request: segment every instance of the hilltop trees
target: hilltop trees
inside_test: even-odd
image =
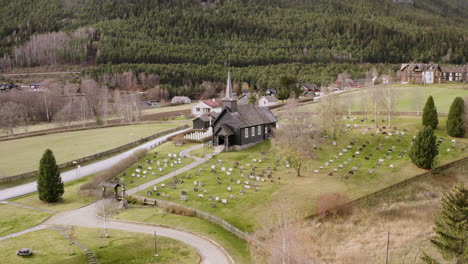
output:
[[[447,121],[446,124],[447,129],[447,133],[449,136],[456,137],[463,137],[465,133],[464,120],[464,114],[465,108],[463,99],[460,97],[456,97],[453,102],[450,108]]]
[[[434,230],[436,234],[431,240],[432,245],[434,245],[442,255],[445,260],[450,261],[456,261],[457,264],[468,263],[468,191],[461,182],[459,183],[449,192],[444,195],[442,199],[441,206],[436,215],[435,225]],[[434,264],[439,263],[424,252],[422,259],[425,263]]]
[[[429,96],[424,107],[423,112],[422,122],[423,126],[429,126],[433,129],[436,129],[438,125],[438,118],[437,109],[435,106],[434,101],[432,96]]]
[[[40,161],[37,184],[38,191],[40,200],[50,203],[59,202],[64,192],[64,186],[61,178],[59,169],[56,162],[55,158],[51,150],[47,149],[44,153]]]
[[[420,130],[413,141],[413,145],[409,153],[409,156],[414,164],[419,167],[423,169],[431,169],[434,165],[436,156],[438,155],[438,148],[436,144],[436,137],[433,130],[431,126],[426,126],[421,130]]]

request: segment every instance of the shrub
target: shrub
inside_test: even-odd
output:
[[[432,96],[429,96],[429,97],[426,102],[423,112],[422,122],[423,126],[430,126],[434,129],[436,129],[438,125],[438,122],[437,109],[435,106],[434,101]]]
[[[316,211],[322,218],[329,214],[335,215],[350,212],[352,208],[352,204],[349,204],[350,199],[346,194],[338,193],[331,193],[327,194],[320,195],[317,199],[316,204]]]
[[[87,182],[80,186],[80,190],[96,189],[100,183],[111,180],[124,170],[129,167],[147,154],[147,149],[138,149],[129,156],[113,166],[105,170],[98,173],[93,177],[87,181]]]
[[[177,135],[172,139],[174,144],[178,146],[185,144],[186,141],[183,134],[179,134]]]
[[[125,199],[126,199],[128,204],[137,204],[139,200],[136,198],[132,196],[126,196]]]
[[[193,217],[196,216],[196,211],[193,209],[181,206],[175,205],[170,205],[164,208],[164,209],[166,212],[180,215]]]
[[[412,147],[409,153],[409,156],[414,164],[420,168],[427,169],[431,169],[435,163],[435,159],[438,154],[438,148],[436,142],[436,137],[433,130],[431,126],[427,126],[420,130],[417,134]]]
[[[447,121],[446,125],[447,129],[447,133],[449,136],[456,137],[463,137],[465,133],[464,120],[464,102],[462,98],[460,97],[456,97],[451,105],[449,112]]]

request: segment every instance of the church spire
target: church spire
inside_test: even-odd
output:
[[[227,81],[226,90],[225,98],[230,99],[232,99],[232,87],[231,74],[229,69],[228,73],[228,77]]]

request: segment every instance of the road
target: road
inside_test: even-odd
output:
[[[165,227],[158,226],[147,224],[141,224],[125,222],[111,220],[107,220],[107,225],[108,229],[114,229],[141,233],[152,234],[156,231],[157,235],[178,240],[195,249],[199,254],[204,264],[229,264],[233,262],[227,253],[220,247],[210,240],[191,232]],[[99,203],[109,202],[105,200],[100,200],[100,201],[79,209],[67,212],[59,213],[53,216],[43,223],[42,225],[71,225],[102,229],[105,227],[105,223],[103,219],[96,216],[97,213],[100,207]],[[112,235],[112,230],[110,230],[110,235]]]
[[[0,76],[8,77],[11,76],[21,76],[38,75],[56,75],[73,74],[81,74],[81,72],[71,71],[67,71],[69,72],[44,72],[26,73],[18,73],[0,74]]]
[[[77,168],[61,173],[61,175],[63,182],[67,182],[93,174],[106,169],[116,164],[133,153],[133,151],[143,148],[149,148],[154,145],[158,144],[167,140],[167,138],[185,131],[189,130],[190,128],[178,131],[158,138],[127,151],[117,155],[88,165],[82,166],[79,170],[79,172]],[[0,191],[0,201],[6,200],[20,196],[36,192],[37,190],[37,182],[32,182],[30,183],[24,184],[14,187],[6,189]]]

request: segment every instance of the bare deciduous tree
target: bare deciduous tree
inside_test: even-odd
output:
[[[396,94],[394,91],[394,87],[393,87],[389,85],[384,85],[382,89],[382,92],[384,101],[384,105],[387,112],[388,125],[390,128],[391,124],[392,112],[393,112],[396,99]]]
[[[337,94],[333,93],[330,88],[324,88],[324,95],[321,100],[320,104],[320,108],[318,112],[318,115],[322,129],[328,133],[329,133],[333,141],[336,137],[336,135],[342,127],[342,123],[343,118],[344,108],[340,102]]]
[[[12,102],[8,102],[0,105],[0,126],[5,130],[6,134],[10,135],[14,135],[14,129],[17,127],[22,126],[27,133],[28,116],[26,106]]]
[[[424,98],[425,98],[423,88],[421,87],[415,87],[411,89],[411,106],[414,111],[416,111],[418,117],[419,116],[422,111],[424,106]]]

